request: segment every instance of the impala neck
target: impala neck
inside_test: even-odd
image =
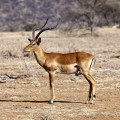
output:
[[[35,50],[37,51],[34,51],[35,56],[38,63],[42,66],[44,65],[46,57],[45,59],[45,52],[42,48],[40,44],[39,47]]]

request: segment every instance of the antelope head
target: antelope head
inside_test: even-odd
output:
[[[32,41],[31,39],[29,40],[30,42],[31,43],[24,48],[24,52],[30,51],[34,51],[33,52],[37,50],[38,49],[41,42],[41,38],[36,39],[38,40],[33,39]]]
[[[33,38],[32,39],[28,38],[28,39],[30,42],[31,43],[24,48],[24,52],[29,51],[33,51],[34,52],[39,49],[39,48],[41,41],[41,37],[39,37],[41,33],[47,30],[51,30],[56,28],[59,22],[57,22],[57,23],[54,27],[48,28],[44,28],[48,21],[48,17],[44,25],[40,28],[33,28],[32,32],[32,36]],[[35,36],[35,31],[38,31],[36,30],[40,30],[38,34]]]

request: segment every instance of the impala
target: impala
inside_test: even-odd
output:
[[[48,28],[44,28],[48,21],[48,18],[42,28],[34,28],[32,31],[32,33],[33,39],[28,39],[30,42],[30,44],[24,48],[24,52],[29,51],[35,52],[34,53],[35,57],[40,66],[44,68],[48,73],[49,75],[50,89],[51,97],[50,102],[52,105],[54,98],[55,100],[54,89],[55,74],[59,73],[68,74],[73,74],[77,75],[77,76],[81,74],[85,77],[88,82],[90,86],[89,88],[89,92],[87,100],[86,104],[87,103],[93,104],[93,99],[96,97],[95,92],[95,86],[96,82],[95,81],[90,74],[90,69],[95,60],[94,56],[88,53],[84,52],[77,52],[65,54],[57,53],[48,53],[43,50],[40,43],[41,43],[41,37],[39,37],[41,33],[47,30],[51,30],[56,28],[58,24],[58,22],[54,27]],[[41,29],[39,33],[35,36],[35,31]]]

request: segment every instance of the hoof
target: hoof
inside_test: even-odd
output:
[[[50,100],[49,103],[52,104],[53,104],[53,100]]]
[[[90,102],[86,101],[85,104],[88,104]]]
[[[93,104],[93,101],[91,101],[90,104]]]

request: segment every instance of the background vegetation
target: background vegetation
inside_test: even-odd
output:
[[[48,16],[50,19],[49,24],[54,24],[59,18],[61,19],[61,23],[59,27],[61,29],[70,30],[76,28],[83,28],[88,29],[92,32],[90,33],[93,34],[94,28],[96,26],[100,27],[105,26],[113,26],[117,24],[120,24],[120,0],[51,0],[44,1],[40,0],[15,0],[17,1],[9,0],[0,0],[0,31],[19,31],[23,30],[27,31],[31,30],[34,25],[38,24],[42,24]]]

